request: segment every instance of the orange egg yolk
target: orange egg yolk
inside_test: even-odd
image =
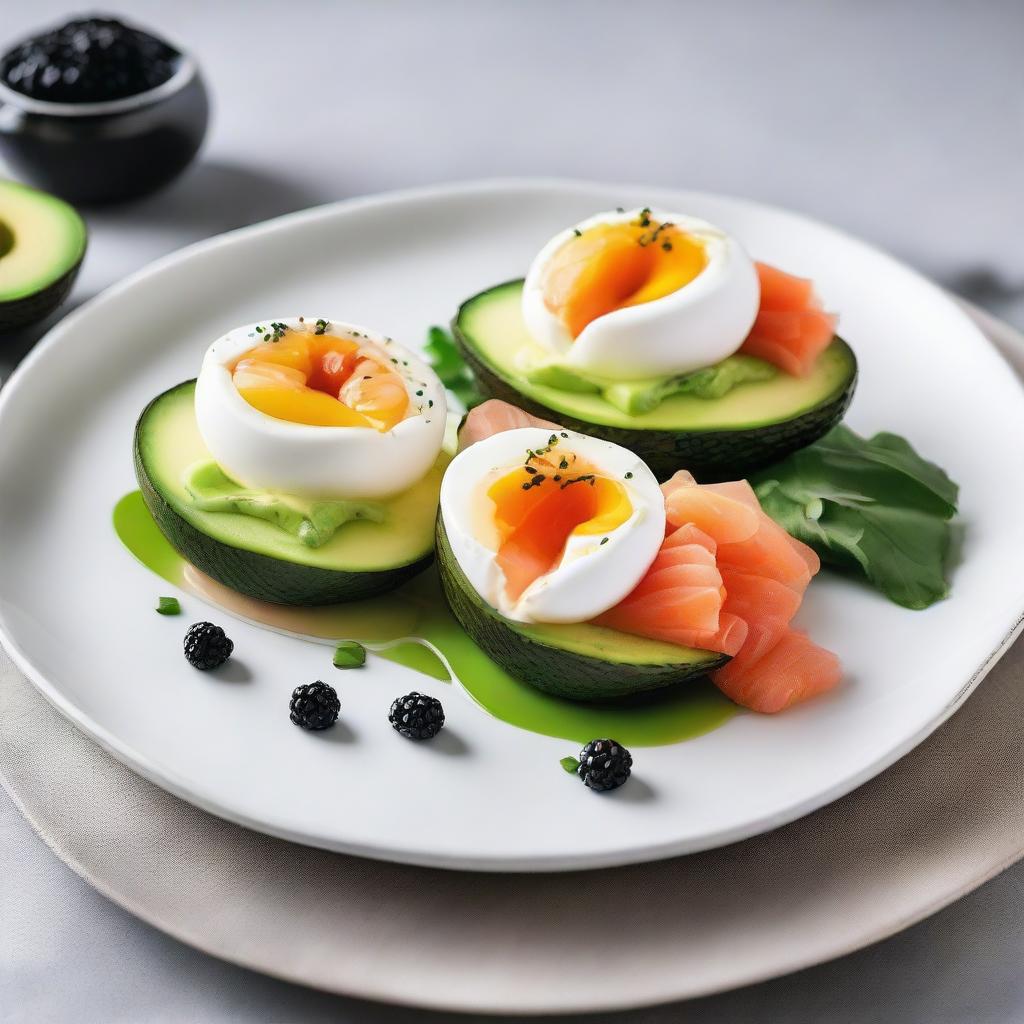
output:
[[[558,249],[546,267],[542,282],[544,300],[548,309],[560,319],[574,340],[594,319],[616,310],[656,300],[676,291],[696,278],[708,262],[703,242],[667,222],[658,223],[644,214],[630,222],[596,225],[575,236]]]
[[[514,601],[537,579],[553,570],[560,562],[570,536],[604,535],[622,525],[632,515],[632,505],[625,487],[617,481],[600,475],[571,453],[561,453],[556,450],[547,456],[534,457],[526,464],[500,476],[486,491],[494,506],[493,517],[500,539],[496,559],[505,576],[507,596]]]
[[[402,378],[392,369],[360,349],[359,344],[352,339],[288,330],[276,341],[264,341],[241,355],[232,369],[232,379],[241,396],[251,405],[268,416],[292,422],[322,426],[355,426],[387,431],[407,416],[409,396]]]

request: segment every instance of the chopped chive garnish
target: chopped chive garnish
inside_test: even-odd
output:
[[[573,484],[584,482],[594,486],[595,484],[595,474],[586,474],[567,480],[560,485],[562,489],[563,489]]]
[[[603,546],[604,544],[608,543],[609,539],[608,537],[604,537],[600,542],[600,546]]]
[[[632,479],[633,477],[633,473],[628,471],[625,475],[625,479]]]
[[[578,228],[574,228],[573,231],[575,237],[581,237],[582,233]]]
[[[365,648],[356,641],[342,641],[336,647],[333,658],[333,663],[336,668],[347,669],[360,667],[365,664],[366,656]]]
[[[177,615],[181,613],[180,601],[175,597],[159,597],[156,611],[162,615]]]
[[[329,322],[323,319],[318,319],[315,323],[314,335],[323,335],[331,324]]]

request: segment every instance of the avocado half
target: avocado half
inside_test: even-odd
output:
[[[560,423],[567,428],[620,444],[639,455],[662,481],[679,469],[687,469],[703,482],[741,478],[817,440],[842,418],[854,394],[858,364],[851,348],[836,336],[807,378],[796,378],[780,372],[768,380],[743,383],[721,398],[711,399],[674,394],[650,411],[632,416],[607,402],[600,394],[573,392],[529,381],[517,370],[520,352],[538,348],[526,328],[521,311],[522,280],[514,280],[477,294],[463,303],[452,324],[453,336],[484,397],[502,399],[544,419]]]
[[[645,638],[589,623],[559,624],[516,623],[503,617],[477,594],[455,559],[440,514],[436,526],[436,555],[442,590],[454,616],[476,645],[511,676],[556,696],[582,701],[613,701],[687,682],[707,674],[730,660],[724,655]]]
[[[13,181],[0,179],[0,334],[39,321],[55,310],[66,298],[78,273],[86,248],[87,238],[85,224],[75,209],[59,198]]]
[[[277,604],[308,606],[346,602],[390,591],[427,567],[433,560],[434,527],[440,484],[448,456],[442,455],[428,474],[412,488],[383,503],[385,514],[382,522],[364,520],[349,522],[321,547],[309,548],[293,535],[270,522],[233,512],[210,512],[197,509],[184,484],[190,468],[211,458],[196,425],[194,410],[195,380],[187,381],[161,394],[146,407],[137,421],[134,437],[134,463],[144,501],[162,533],[187,561],[215,580],[244,595]]]

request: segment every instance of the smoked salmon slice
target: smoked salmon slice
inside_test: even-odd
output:
[[[608,611],[597,621],[623,631],[730,654],[733,660],[712,674],[713,681],[733,701],[758,712],[773,713],[834,687],[841,676],[838,659],[790,626],[810,582],[821,566],[817,554],[788,534],[764,513],[746,480],[700,486],[690,474],[682,470],[662,485],[669,531],[658,557],[646,576],[623,602]],[[695,607],[680,585],[695,578],[691,566],[700,565],[706,573],[710,554],[722,583],[718,628],[710,633],[708,618],[690,619]],[[670,551],[686,551],[687,575],[670,572]],[[694,545],[704,554],[689,553]]]
[[[477,441],[486,439],[494,434],[524,427],[540,427],[546,429],[561,430],[560,425],[532,416],[516,406],[498,399],[490,399],[474,407],[466,416],[458,431],[459,451],[463,450]]]
[[[687,524],[668,535],[648,572],[638,585],[624,600],[595,620],[599,625],[671,643],[729,654],[739,651],[747,632],[746,625],[737,616],[721,613],[726,593],[721,575],[715,563],[715,541],[692,524]]]
[[[694,486],[693,478],[686,474],[687,480],[678,480],[679,473],[662,487],[665,498],[667,521],[677,527],[690,523],[711,536],[717,543],[726,544],[747,541],[758,532],[760,507],[755,511],[726,493],[719,494]]]
[[[746,650],[712,675],[716,684],[731,700],[760,713],[775,713],[828,691],[841,680],[841,665],[835,655],[812,642],[805,632],[787,628],[780,638],[760,657],[748,656]]]
[[[761,289],[760,305],[754,324],[740,351],[772,363],[790,375],[800,377],[806,376],[834,336],[838,318],[824,310],[814,291],[813,282],[784,272],[767,264],[756,263]]]

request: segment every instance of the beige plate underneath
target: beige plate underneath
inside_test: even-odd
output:
[[[772,977],[837,956],[888,936],[957,899],[1024,855],[1024,720],[1018,711],[1024,662],[1024,641],[1005,655],[958,713],[911,753],[854,793],[784,828],[718,850],[640,866],[574,874],[497,875],[421,869],[354,858],[290,844],[214,818],[138,777],[74,729],[0,656],[0,775],[18,806],[57,855],[108,897],[151,924],[204,951],[264,973],[339,993],[446,1009],[526,1013],[588,1011],[630,1007],[697,996]],[[1003,325],[984,319],[982,325],[1020,370],[1024,365],[1024,341]],[[613,948],[578,941],[581,935],[601,935],[610,920],[630,939]]]

